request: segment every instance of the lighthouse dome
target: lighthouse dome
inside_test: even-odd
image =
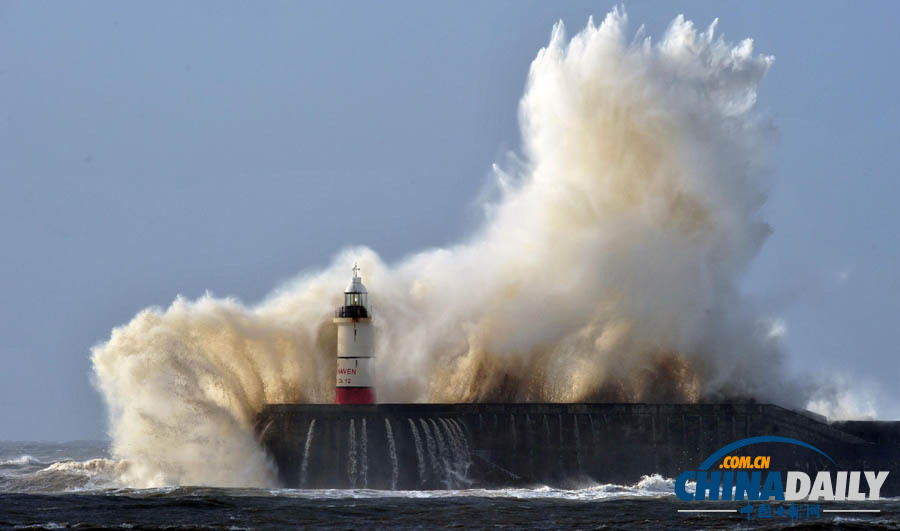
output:
[[[360,277],[354,276],[351,281],[347,286],[344,293],[358,293],[363,294],[368,292],[362,282]]]

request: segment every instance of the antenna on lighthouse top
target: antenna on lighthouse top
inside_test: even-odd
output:
[[[362,279],[357,275],[360,269],[357,264],[354,264],[354,267],[352,268],[353,276],[350,282],[345,290],[345,293],[367,293],[366,289],[362,282]]]

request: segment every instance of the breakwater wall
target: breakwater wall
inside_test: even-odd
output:
[[[881,494],[900,495],[900,422],[827,423],[822,417],[765,404],[738,403],[734,404],[445,404],[312,405],[270,404],[257,417],[257,435],[278,467],[280,481],[287,487],[321,488],[431,489],[538,484],[573,486],[587,482],[634,484],[644,475],[656,473],[669,477],[697,468],[704,459],[727,444],[752,436],[773,435],[798,439],[820,449],[835,459],[840,470],[892,470]],[[834,465],[817,453],[794,445],[767,443],[742,448],[731,455],[772,455],[772,469],[814,472],[834,469]]]

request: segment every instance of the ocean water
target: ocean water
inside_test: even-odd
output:
[[[775,514],[778,505],[772,504],[773,516],[767,519],[736,513],[678,513],[679,509],[707,508],[710,504],[686,504],[672,495],[673,480],[650,474],[635,485],[586,484],[579,489],[557,489],[539,485],[529,488],[411,491],[208,488],[193,486],[176,486],[154,489],[132,489],[119,483],[118,477],[125,464],[110,458],[106,443],[90,442],[51,443],[35,442],[0,442],[0,527],[25,529],[98,528],[170,529],[175,528],[216,529],[282,529],[294,527],[359,528],[424,528],[428,527],[580,529],[663,528],[765,528],[834,526],[849,529],[900,529],[900,498],[865,504],[866,509],[879,509],[881,513],[855,514],[823,513],[818,517],[795,520]],[[849,508],[845,503],[821,504],[822,510]],[[723,502],[714,508],[736,509],[741,503]]]

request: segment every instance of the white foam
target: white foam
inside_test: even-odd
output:
[[[674,496],[674,480],[655,475],[645,476],[635,485],[598,484],[576,489],[562,489],[545,486],[522,488],[422,490],[405,490],[395,491],[364,489],[273,489],[268,491],[271,495],[317,499],[372,498],[442,498],[465,497],[493,498],[542,499],[554,499],[587,501],[639,497]]]
[[[44,464],[40,460],[30,455],[23,455],[13,459],[4,460],[0,460],[0,466],[19,465],[37,465]]]

